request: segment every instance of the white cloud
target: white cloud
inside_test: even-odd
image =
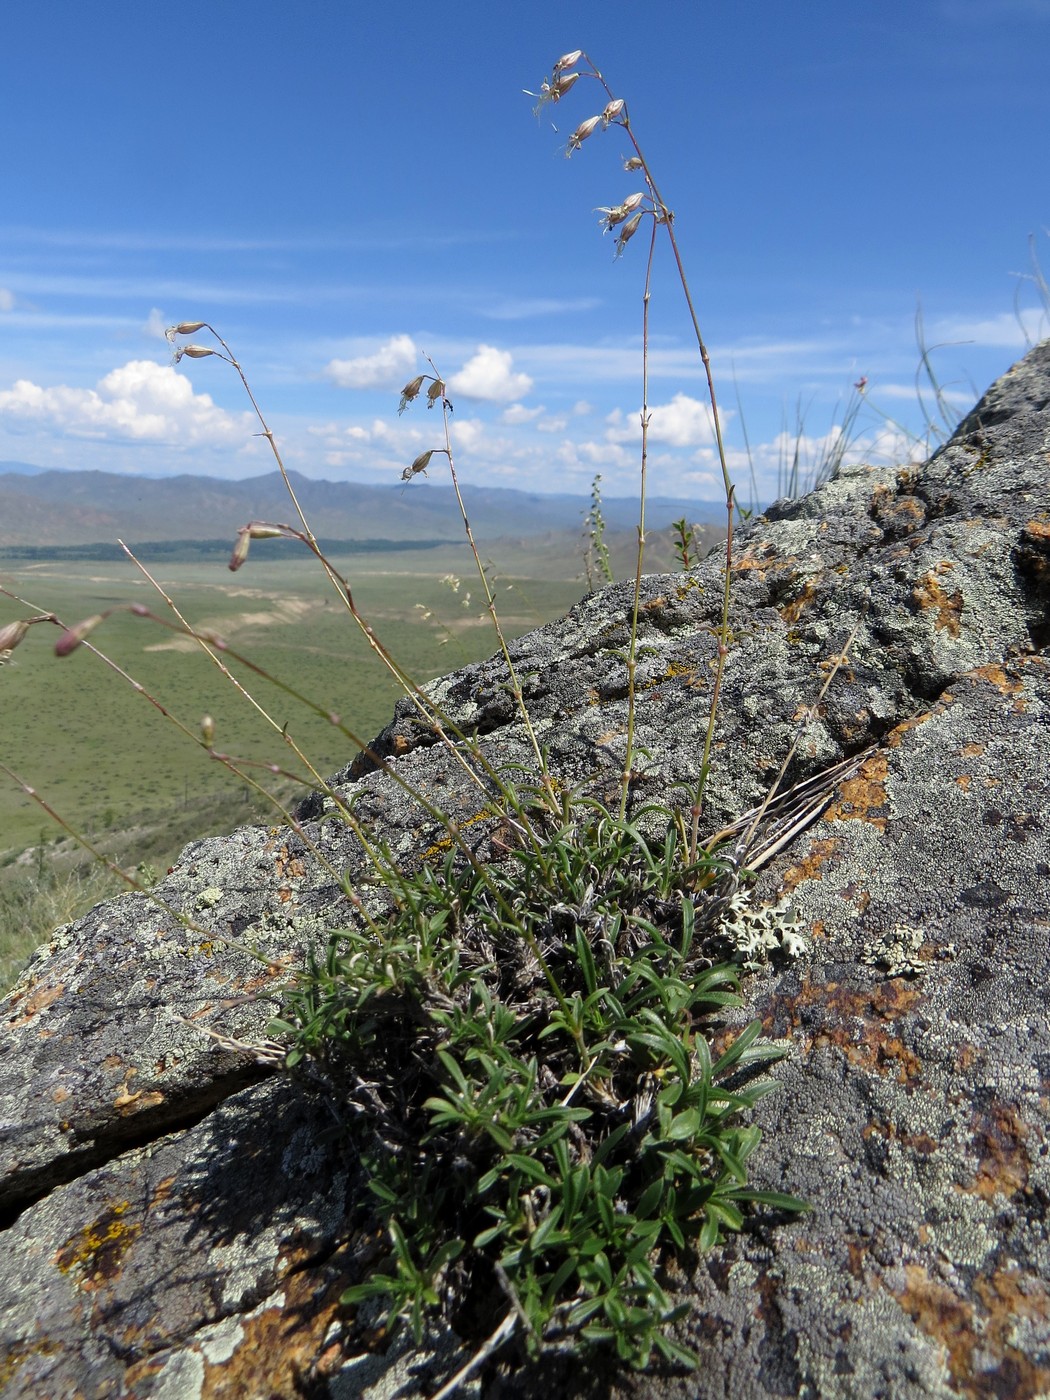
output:
[[[540,406],[530,409],[519,403],[514,403],[504,410],[501,416],[501,421],[509,425],[520,425],[534,420],[545,412],[544,406]]]
[[[681,448],[698,447],[711,443],[714,437],[710,405],[679,392],[666,404],[650,406],[649,440]],[[621,415],[615,411],[605,419],[610,424],[608,435],[611,441],[623,442],[637,440],[640,435],[640,419],[632,414],[621,427]]]
[[[207,393],[196,394],[190,381],[171,367],[137,359],[109,372],[93,390],[63,385],[46,387],[20,379],[8,390],[0,391],[0,416],[27,426],[34,424],[73,437],[187,445],[244,439],[253,422],[248,414],[231,415],[218,407]]]
[[[487,345],[480,345],[475,353],[457,374],[453,375],[448,382],[450,391],[471,398],[492,402],[499,402],[521,398],[532,388],[532,379],[524,373],[512,371],[512,354]]]
[[[142,328],[145,335],[151,338],[164,339],[167,324],[162,311],[154,306],[150,311],[149,315]]]
[[[587,416],[593,412],[593,408],[591,404],[585,400],[579,400],[573,405],[572,412],[574,416]]]
[[[405,334],[392,337],[370,354],[346,360],[332,359],[323,371],[338,387],[356,389],[400,389],[418,366],[419,353],[411,337]]]
[[[8,288],[0,287],[0,313],[10,312],[14,309],[15,301],[14,295]]]

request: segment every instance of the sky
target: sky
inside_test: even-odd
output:
[[[535,97],[560,55],[582,46],[625,109],[669,209],[714,373],[731,467],[743,499],[778,495],[797,452],[801,482],[836,445],[853,461],[923,457],[934,425],[961,413],[1050,326],[1033,274],[1032,251],[1050,275],[1049,0],[884,0],[879,6],[712,0],[596,0],[372,5],[343,0],[180,0],[179,5],[10,1],[0,56],[0,460],[128,473],[253,477],[274,468],[237,376],[216,358],[173,361],[163,328],[178,321],[210,321],[237,354],[291,468],[317,478],[393,483],[422,450],[443,445],[440,418],[419,401],[398,417],[399,390],[432,360],[449,386],[454,457],[463,482],[585,494],[597,472],[610,496],[637,490],[642,389],[642,308],[651,219],[621,251],[599,214],[646,187],[622,166],[632,149],[622,126],[600,127],[567,159],[569,135],[608,101],[581,58],[572,91],[534,115]],[[702,367],[663,228],[658,229],[649,300],[650,491],[717,500],[721,489]],[[941,402],[919,367],[925,345]]]

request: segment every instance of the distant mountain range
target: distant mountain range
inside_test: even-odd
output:
[[[129,542],[232,539],[237,529],[251,520],[297,523],[279,472],[237,481],[192,475],[158,478],[92,471],[50,470],[19,462],[0,461],[0,546],[63,546],[113,542],[119,537]],[[317,480],[290,473],[295,492],[315,534],[328,540],[462,540],[464,531],[451,486],[421,481],[387,486]],[[580,531],[590,498],[566,494],[553,495],[473,485],[463,489],[472,528],[478,539],[529,539],[555,532]],[[683,516],[692,523],[721,522],[726,509],[722,503],[666,497],[649,497],[648,522],[655,530]],[[630,529],[637,520],[637,499],[611,496],[601,503],[609,531]]]

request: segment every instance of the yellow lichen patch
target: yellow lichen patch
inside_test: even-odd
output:
[[[96,1220],[71,1236],[56,1254],[54,1262],[63,1275],[75,1269],[82,1271],[84,1286],[90,1288],[115,1277],[119,1272],[123,1257],[141,1230],[141,1223],[122,1219],[131,1207],[130,1201],[118,1201],[109,1206]]]
[[[930,570],[920,580],[912,591],[912,599],[922,611],[936,610],[936,616],[934,624],[934,631],[946,630],[951,638],[958,638],[961,631],[960,619],[963,606],[963,597],[960,591],[949,594],[944,590],[936,576],[936,571]]]
[[[457,843],[452,835],[441,838],[422,853],[421,860],[427,860],[437,855],[447,852]],[[493,814],[488,811],[481,811],[456,822],[457,829],[461,830],[478,822],[490,819]]]
[[[801,883],[806,880],[817,880],[821,878],[819,872],[821,868],[839,848],[840,842],[836,839],[826,839],[813,842],[806,857],[787,871],[783,880],[784,893],[790,893]]]
[[[884,783],[888,770],[888,761],[884,753],[875,753],[862,763],[856,775],[840,784],[836,798],[825,812],[825,821],[864,820],[883,832],[888,824],[887,817],[871,815],[875,811],[886,808],[888,800]]]

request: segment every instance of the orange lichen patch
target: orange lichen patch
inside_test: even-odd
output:
[[[807,580],[801,592],[791,601],[776,609],[788,624],[796,622],[808,603],[817,595],[812,580]]]
[[[129,1092],[129,1086],[127,1078],[118,1093],[113,1105],[123,1117],[129,1116],[142,1110],[156,1106],[164,1101],[164,1095],[157,1091],[140,1091],[133,1094]]]
[[[57,1104],[64,1102],[71,1096],[71,1091],[67,1088],[63,1086],[59,1086],[52,1091],[51,1097],[53,1102]]]
[[[808,1029],[803,1042],[807,1049],[830,1047],[838,1049],[850,1063],[884,1076],[894,1070],[897,1082],[911,1089],[918,1083],[922,1068],[920,1060],[891,1030],[888,1023],[904,1015],[921,999],[921,993],[902,979],[890,979],[872,988],[851,988],[836,982],[813,984],[807,976],[797,996],[775,996],[763,1018],[763,1027],[778,1036],[783,1034],[780,1024],[785,1013],[790,1026],[795,1029],[805,1022]]]
[[[61,997],[65,990],[65,984],[58,984],[54,986],[39,986],[27,996],[21,1009],[22,1013],[18,1019],[10,1023],[13,1028],[19,1028],[29,1023],[41,1010],[45,1009]],[[20,995],[12,999],[15,1006],[22,999]]]
[[[882,529],[892,529],[895,534],[912,533],[923,526],[927,520],[922,502],[913,495],[896,495],[884,486],[878,486],[873,493],[869,507],[870,515]]]
[[[961,1297],[918,1264],[905,1265],[905,1286],[893,1295],[920,1329],[944,1348],[953,1388],[967,1400],[981,1400],[993,1396],[1009,1396],[1013,1400],[1036,1400],[1050,1389],[1050,1369],[1010,1342],[1019,1316],[1043,1323],[1050,1315],[1050,1302],[1043,1282],[1016,1269],[997,1270],[994,1274],[978,1276],[973,1285],[973,1298]],[[981,1353],[979,1367],[975,1365],[977,1351]]]
[[[978,1155],[979,1163],[973,1184],[960,1189],[989,1201],[999,1195],[1009,1197],[1027,1187],[1030,1163],[1025,1144],[1030,1131],[1013,1106],[1006,1104],[995,1104],[989,1110],[976,1110],[973,1120],[974,1135],[972,1141]]]
[[[781,557],[777,555],[775,546],[771,541],[766,541],[745,551],[742,555],[733,559],[732,572],[756,572],[761,579],[770,568],[787,572],[797,561],[796,556]]]
[[[986,747],[983,743],[974,742],[963,745],[959,751],[960,756],[967,757],[971,757],[983,755]]]
[[[956,784],[964,791],[968,792],[972,783],[972,775],[966,774],[962,774],[955,778]]]
[[[843,888],[842,897],[850,901],[860,913],[864,912],[870,904],[871,898],[871,891],[866,885],[851,883]]]
[[[1013,695],[1022,690],[1023,686],[1022,682],[1018,679],[1010,677],[1002,666],[998,664],[991,664],[976,668],[969,674],[990,682],[1002,695]]]
[[[922,611],[935,610],[937,614],[934,625],[935,631],[946,630],[951,638],[957,638],[961,631],[960,619],[963,605],[962,593],[958,591],[951,594],[946,593],[935,575],[935,570],[929,570],[912,590],[912,599]]]
[[[894,1123],[873,1121],[862,1130],[862,1136],[865,1140],[876,1135],[897,1143],[920,1156],[927,1157],[937,1150],[941,1144],[927,1133],[911,1134],[900,1130]]]
[[[122,1219],[131,1208],[130,1201],[118,1201],[109,1206],[98,1219],[72,1235],[55,1255],[54,1261],[58,1269],[65,1274],[76,1268],[84,1273],[83,1287],[91,1288],[113,1278],[119,1273],[123,1257],[141,1230],[141,1223]]]
[[[48,1356],[56,1354],[60,1349],[60,1344],[49,1338],[43,1338],[30,1342],[15,1341],[0,1358],[0,1390],[4,1390],[19,1368],[25,1361],[35,1356]]]
[[[888,800],[884,784],[888,769],[888,761],[884,753],[875,753],[862,763],[856,775],[840,784],[837,796],[825,813],[825,821],[863,820],[884,831],[888,824],[887,818],[872,816],[872,812],[886,806]]]
[[[955,1062],[956,1071],[963,1074],[974,1066],[981,1059],[981,1055],[977,1048],[968,1042],[962,1042],[956,1051]]]
[[[306,863],[301,857],[290,857],[287,846],[283,846],[277,856],[275,864],[276,872],[279,878],[297,879],[306,876]]]
[[[336,1277],[331,1270],[320,1274],[310,1269],[284,1274],[281,1286],[282,1303],[259,1311],[241,1320],[242,1337],[228,1357],[216,1363],[206,1360],[199,1400],[242,1400],[246,1396],[287,1396],[311,1393],[331,1374],[344,1363],[343,1348],[338,1341],[325,1348],[325,1338],[345,1314],[338,1297],[350,1279]],[[130,1393],[133,1389],[133,1368],[126,1375]]]
[[[151,1196],[148,1208],[150,1211],[167,1200],[171,1193],[171,1189],[177,1178],[173,1175],[162,1179],[157,1183]]]
[[[841,843],[836,839],[826,839],[813,842],[807,855],[797,864],[789,868],[783,879],[783,886],[786,893],[790,893],[801,883],[806,880],[820,880],[820,868],[827,862],[838,849]]]

